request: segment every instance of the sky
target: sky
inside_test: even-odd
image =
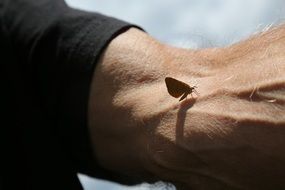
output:
[[[196,49],[214,47],[224,47],[245,39],[254,34],[268,29],[273,26],[283,23],[285,18],[285,0],[142,0],[65,0],[69,5],[73,7],[85,10],[97,12],[124,20],[140,26],[149,34],[162,42],[179,47],[186,48],[192,48]],[[80,175],[80,178],[84,186],[85,190],[155,190],[165,189],[165,185],[158,183],[154,188],[146,184],[134,187],[121,186],[109,182],[92,179],[86,176]],[[175,188],[168,187],[169,190]]]

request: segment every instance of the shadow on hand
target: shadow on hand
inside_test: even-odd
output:
[[[176,129],[176,143],[178,140],[182,140],[184,136],[184,128],[186,116],[187,110],[191,108],[194,104],[197,101],[194,99],[188,99],[190,100],[186,100],[181,103],[179,108],[177,116]]]

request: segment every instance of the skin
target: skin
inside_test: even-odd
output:
[[[137,177],[149,182],[160,180],[169,181],[176,185],[177,189],[285,189],[285,163],[285,47],[285,26],[280,26],[229,47],[198,50],[184,49],[173,47],[163,44],[138,29],[132,28],[117,37],[109,44],[96,67],[91,87],[88,115],[90,134],[94,149],[94,154],[100,165],[105,168],[132,177]],[[199,96],[189,96],[181,102],[169,95],[164,80],[168,76],[180,80],[192,86],[196,85]]]

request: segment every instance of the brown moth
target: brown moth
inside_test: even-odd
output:
[[[174,97],[177,98],[181,96],[182,96],[179,101],[181,101],[186,98],[190,93],[192,97],[192,92],[194,92],[197,96],[198,94],[196,90],[195,91],[196,86],[194,86],[192,87],[185,83],[176,79],[170,77],[166,77],[165,80],[165,81],[167,88],[169,94]]]

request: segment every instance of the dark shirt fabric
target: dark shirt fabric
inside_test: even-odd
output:
[[[126,184],[134,184],[142,182],[138,179],[132,179],[101,168],[92,154],[87,125],[87,106],[91,80],[96,61],[110,41],[119,34],[134,26],[119,20],[98,14],[69,8],[63,0],[0,0],[0,109],[1,119],[0,129],[1,147],[0,189],[83,189],[77,177],[78,172],[99,178],[111,180]]]

